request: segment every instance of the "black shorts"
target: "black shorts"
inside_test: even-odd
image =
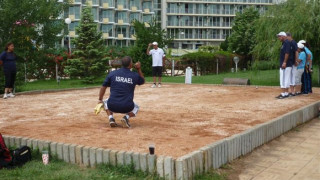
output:
[[[162,77],[162,66],[155,66],[153,67],[152,68],[152,76]]]

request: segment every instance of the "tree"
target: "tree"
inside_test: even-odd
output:
[[[320,0],[287,0],[287,1],[277,5],[271,6],[267,12],[259,18],[259,19],[256,23],[256,40],[257,44],[253,50],[255,57],[261,60],[269,60],[278,61],[281,43],[275,35],[281,31],[290,32],[296,41],[303,39],[309,42],[312,50],[315,57],[319,56],[319,46],[320,38],[319,34],[320,30]],[[316,63],[317,61],[316,57],[315,59]]]
[[[23,83],[25,76],[25,67],[27,67],[26,73],[35,76],[40,73],[38,69],[44,70],[46,67],[39,67],[44,64],[48,64],[46,58],[42,58],[49,47],[54,47],[56,42],[62,38],[56,35],[60,33],[64,26],[64,22],[58,18],[67,6],[67,3],[59,3],[55,0],[34,0],[30,1],[22,0],[0,0],[0,49],[3,49],[6,43],[13,42],[15,46],[15,52],[18,56],[17,67],[18,65],[17,80],[15,84],[15,89],[19,89],[19,86]],[[3,82],[0,77],[0,93],[2,92]],[[2,72],[0,72],[0,76],[2,77]]]
[[[259,14],[258,10],[257,10],[252,7],[246,9],[243,13],[238,12],[235,18],[234,23],[232,27],[232,33],[228,38],[228,50],[231,52],[235,52],[235,53],[249,57],[250,60],[251,58],[251,54],[256,42],[255,41],[255,25],[254,27],[255,21],[259,18]]]
[[[130,50],[129,54],[133,59],[134,62],[140,61],[141,63],[142,70],[145,74],[146,75],[151,75],[151,68],[152,62],[151,57],[146,54],[146,50],[149,43],[151,43],[155,41],[158,42],[159,47],[162,48],[169,44],[172,40],[171,38],[167,37],[166,31],[162,29],[161,28],[160,24],[157,23],[155,18],[149,23],[149,27],[146,27],[144,23],[143,22],[135,21],[133,23],[135,34],[136,40],[134,45]]]
[[[84,78],[86,83],[91,83],[97,78],[104,74],[108,68],[108,59],[102,57],[104,56],[103,49],[104,48],[103,44],[102,33],[97,31],[97,25],[94,21],[90,6],[88,6],[83,9],[80,23],[75,32],[79,35],[73,41],[77,49],[73,53],[74,59],[69,59],[65,68],[71,77],[79,77]]]
[[[55,0],[34,0],[30,1],[12,0],[2,0],[0,3],[0,44],[2,48],[9,41],[14,43],[17,54],[22,57],[30,57],[31,50],[38,48],[44,48],[53,47],[59,38],[59,37],[56,35],[60,33],[64,26],[64,21],[57,18],[62,14],[63,10],[67,7],[67,3],[59,3]]]

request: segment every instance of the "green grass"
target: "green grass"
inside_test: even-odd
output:
[[[57,159],[56,157],[50,157],[50,161],[48,165],[43,165],[41,158],[41,154],[37,152],[32,153],[33,160],[20,167],[13,169],[4,169],[0,170],[0,180],[15,180],[28,179],[40,180],[44,179],[61,180],[80,180],[78,179],[85,180],[99,179],[114,180],[160,180],[163,178],[160,178],[154,174],[147,174],[143,172],[139,171],[135,171],[133,164],[129,166],[125,166],[117,167],[103,164],[98,166],[94,168],[89,168],[81,167],[77,165],[67,163]],[[226,180],[226,174],[220,175],[215,171],[213,170],[203,175],[199,175],[194,178],[200,180]]]
[[[251,85],[277,86],[279,86],[279,70],[266,70],[264,71],[243,71],[235,73],[222,73],[218,75],[192,76],[192,84],[222,84],[224,78],[249,78]],[[19,88],[18,91],[25,91],[40,90],[55,89],[78,88],[88,87],[101,86],[103,81],[105,77],[100,77],[95,83],[91,84],[86,84],[81,81],[76,79],[72,80],[61,80],[59,85],[55,80],[41,80],[27,83]],[[184,83],[186,77],[182,76],[177,76],[173,77],[169,76],[165,76],[161,79],[163,79],[163,83]],[[320,87],[317,81],[318,73],[317,68],[314,68],[313,79],[313,87]],[[146,77],[146,82],[153,82],[152,77]]]
[[[130,166],[116,167],[108,165],[99,165],[95,168],[86,168],[71,164],[61,161],[56,158],[51,158],[49,164],[45,166],[42,162],[40,153],[32,153],[33,160],[27,163],[22,167],[9,170],[5,169],[0,170],[0,179],[3,180],[26,179],[39,179],[70,180],[75,180],[107,179],[112,179],[117,180],[128,179],[132,180],[153,179],[160,179],[154,175],[148,175],[140,171],[135,171],[133,165]]]

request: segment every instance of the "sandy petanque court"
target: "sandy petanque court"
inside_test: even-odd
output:
[[[170,156],[175,158],[189,153],[218,140],[243,131],[253,126],[267,121],[317,101],[320,99],[320,90],[315,88],[313,94],[305,95],[279,100],[275,98],[280,92],[280,88],[268,87],[248,87],[201,85],[164,84],[162,88],[150,88],[150,84],[136,87],[135,102],[141,107],[137,117],[130,119],[132,128],[128,129],[120,127],[114,128],[109,127],[107,114],[105,112],[95,115],[93,110],[97,103],[99,88],[28,95],[19,95],[15,98],[7,99],[0,99],[0,132],[4,135],[20,136],[45,140],[119,150],[139,152],[148,152],[148,145],[153,142],[156,147],[155,154]],[[115,118],[119,125],[122,114],[115,114]],[[108,89],[106,95],[110,95]]]

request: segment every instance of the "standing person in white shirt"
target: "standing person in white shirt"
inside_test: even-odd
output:
[[[165,55],[163,50],[162,49],[158,47],[158,43],[157,42],[153,42],[148,45],[147,52],[146,50],[147,55],[152,55],[152,67],[153,85],[150,87],[155,88],[156,86],[156,77],[158,77],[158,87],[161,87],[161,81],[162,75],[163,63],[165,59]],[[150,48],[152,45],[153,47],[153,49],[151,51]]]

